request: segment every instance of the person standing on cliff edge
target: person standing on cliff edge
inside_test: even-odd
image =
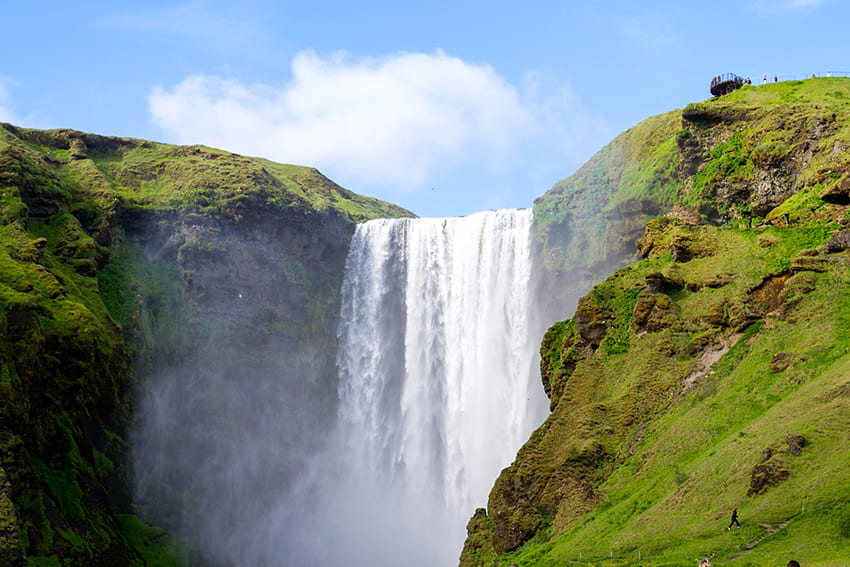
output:
[[[740,528],[740,524],[738,520],[738,512],[736,507],[732,512],[731,519],[730,523],[726,530],[731,530],[732,525],[736,525],[739,529]]]

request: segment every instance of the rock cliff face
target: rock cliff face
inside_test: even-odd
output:
[[[619,565],[689,564],[706,555],[725,561],[744,553],[755,564],[781,563],[792,546],[773,534],[794,521],[796,548],[811,546],[810,563],[843,557],[850,547],[847,531],[828,527],[849,522],[850,490],[834,475],[839,465],[830,452],[850,450],[850,439],[840,430],[846,422],[847,400],[840,397],[850,360],[841,328],[848,313],[846,232],[848,160],[850,80],[824,79],[751,88],[648,120],[617,138],[576,174],[539,199],[535,206],[552,267],[563,266],[570,245],[598,259],[600,271],[625,261],[624,244],[638,251],[637,261],[616,271],[579,300],[573,318],[551,326],[542,343],[541,375],[553,412],[494,483],[487,509],[478,510],[471,520],[460,565],[552,565],[567,562]],[[744,536],[717,536],[734,506],[753,519]],[[622,225],[605,218],[616,210]],[[789,505],[805,498],[805,510]]]
[[[144,213],[126,225],[126,244],[137,278],[139,332],[147,343],[147,356],[137,378],[144,386],[136,397],[137,419],[128,437],[135,456],[136,503],[147,511],[147,518],[194,545],[226,524],[255,525],[259,509],[245,495],[282,495],[299,472],[304,471],[307,455],[319,449],[336,416],[337,391],[336,346],[339,289],[353,223],[337,212],[311,213],[247,208],[236,221],[197,211]],[[193,556],[193,563],[210,561],[215,566],[214,558]],[[220,549],[206,541],[203,549]]]
[[[293,408],[306,403],[333,412],[334,389],[329,384],[334,362],[336,303],[348,241],[355,222],[373,217],[406,215],[406,211],[348,192],[311,169],[277,164],[201,147],[179,147],[65,131],[33,131],[0,124],[0,476],[0,563],[7,565],[40,564],[87,565],[180,564],[180,555],[160,530],[145,525],[131,511],[127,436],[135,402],[154,385],[152,373],[171,372],[172,386],[185,394],[192,393],[192,375],[179,372],[186,360],[215,359],[221,372],[236,379],[248,368],[289,366]],[[322,424],[322,410],[307,419],[303,407],[293,420],[303,429]],[[186,452],[206,449],[215,429],[193,436]],[[209,415],[209,426],[227,418],[225,398],[217,422]],[[187,472],[175,464],[174,474]]]
[[[553,313],[561,312],[565,316],[574,310],[580,297],[596,283],[615,270],[636,258],[634,242],[640,238],[645,223],[670,208],[681,183],[676,171],[678,160],[676,149],[677,133],[681,119],[676,111],[651,118],[620,135],[594,156],[571,177],[560,182],[534,202],[534,213],[538,228],[538,248],[536,256],[538,271],[546,274],[538,280],[536,297],[550,299],[541,316],[550,324]]]
[[[790,551],[786,528],[794,529],[794,547],[808,551],[811,565],[850,555],[850,502],[845,473],[850,427],[850,347],[845,332],[850,316],[847,208],[850,203],[850,80],[822,79],[754,87],[647,120],[621,135],[580,170],[535,202],[543,267],[561,276],[556,284],[536,291],[558,299],[567,320],[554,324],[543,339],[541,375],[553,411],[495,483],[487,509],[474,512],[461,564],[549,565],[572,561],[594,564],[690,564],[705,554],[727,561],[745,552],[750,562],[781,565]],[[227,471],[235,453],[218,443],[222,429],[249,439],[271,423],[281,427],[280,463],[261,453],[239,461],[239,480],[261,487],[286,485],[301,453],[334,410],[333,367],[339,282],[353,224],[368,218],[408,215],[401,209],[348,192],[314,171],[199,147],[179,147],[65,131],[41,132],[0,125],[0,563],[9,565],[178,564],[185,559],[162,532],[132,515],[129,486],[137,485],[142,502],[167,528],[181,529],[181,508],[218,525],[240,521]],[[281,385],[289,393],[285,407],[269,407],[251,377],[284,369]],[[131,477],[129,446],[159,457],[157,469]],[[745,526],[733,535],[719,534],[732,507],[738,507]],[[191,501],[197,488],[221,496],[218,502]],[[580,299],[572,289],[592,290]]]

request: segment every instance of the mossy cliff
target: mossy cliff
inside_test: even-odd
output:
[[[181,554],[160,531],[141,522],[130,507],[127,433],[134,395],[152,368],[203,351],[199,345],[209,344],[211,329],[237,352],[239,347],[273,339],[283,346],[311,344],[324,355],[292,362],[317,383],[304,386],[310,395],[333,396],[322,381],[333,358],[335,305],[348,240],[356,222],[372,217],[405,215],[407,211],[348,192],[311,169],[278,164],[201,147],[178,147],[136,140],[102,137],[67,130],[33,131],[0,124],[0,468],[0,565],[178,565]]]
[[[534,206],[549,254],[556,261],[562,254],[557,233],[602,262],[630,243],[638,256],[582,297],[572,318],[551,326],[541,346],[541,376],[553,411],[495,482],[487,508],[478,510],[470,521],[460,565],[694,565],[703,555],[731,565],[780,565],[795,557],[804,565],[840,565],[850,554],[850,486],[847,482],[846,457],[850,448],[850,343],[845,335],[850,318],[850,219],[850,79],[819,79],[752,87],[648,120],[620,136],[571,178],[557,185]],[[727,531],[730,513],[737,506],[743,527]],[[616,230],[598,215],[625,217],[626,225]]]
[[[669,211],[675,203],[691,206],[706,220],[717,223],[726,218],[758,221],[769,214],[767,221],[786,212],[777,205],[793,195],[792,205],[802,207],[801,199],[818,198],[837,203],[847,199],[850,191],[848,136],[841,117],[848,95],[846,82],[842,78],[778,83],[757,88],[748,86],[727,96],[649,118],[616,137],[570,177],[562,181],[536,200],[534,206],[545,269],[560,276],[562,284],[546,291],[547,295],[561,295],[570,308],[576,300],[563,295],[569,286],[588,289],[616,269],[637,258],[634,245],[647,221]]]

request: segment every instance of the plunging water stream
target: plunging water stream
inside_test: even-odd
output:
[[[546,325],[532,316],[532,211],[499,209],[462,218],[377,220],[358,225],[348,253],[340,304],[335,377],[329,359],[333,341],[290,340],[289,347],[256,334],[274,310],[299,308],[294,303],[275,303],[288,297],[278,265],[289,265],[285,249],[279,259],[270,244],[247,265],[256,242],[244,241],[205,273],[210,286],[231,303],[220,307],[209,291],[197,294],[192,309],[203,309],[204,318],[183,317],[197,338],[183,356],[164,357],[145,378],[133,438],[139,512],[188,541],[209,565],[313,567],[436,567],[456,565],[466,533],[465,524],[477,507],[486,506],[489,488],[547,412],[547,404],[537,369],[537,350]],[[170,319],[163,319],[157,339],[167,342]],[[257,277],[239,279],[246,270]]]
[[[465,523],[477,506],[485,506],[487,494],[500,470],[511,462],[517,450],[543,418],[548,404],[539,381],[537,356],[542,330],[531,328],[531,230],[533,219],[531,210],[497,210],[461,218],[378,220],[359,225],[347,259],[339,331],[340,410],[336,452],[345,473],[335,482],[347,493],[357,493],[358,515],[378,528],[355,537],[356,547],[344,551],[349,560],[364,548],[363,565],[374,564],[374,549],[382,548],[391,564],[455,565],[465,534]],[[347,499],[346,493],[333,495],[333,503]],[[363,546],[373,532],[375,542]]]

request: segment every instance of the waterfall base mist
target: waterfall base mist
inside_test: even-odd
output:
[[[296,309],[298,298],[274,288],[279,282],[262,278],[245,279],[205,307],[198,332],[197,304],[181,307],[198,334],[190,347],[154,363],[142,393],[134,436],[137,500],[145,515],[176,532],[197,550],[197,560],[205,565],[367,566],[405,564],[415,566],[456,565],[465,535],[465,523],[477,507],[484,506],[494,480],[546,414],[548,403],[539,380],[538,347],[547,323],[531,300],[536,278],[532,248],[533,217],[531,210],[499,210],[459,218],[377,220],[358,225],[349,248],[339,294],[337,343],[239,331],[256,326],[266,310]],[[224,245],[224,259],[212,264],[206,256],[189,266],[196,282],[212,281],[228,262],[240,263],[256,243],[244,240]],[[274,265],[265,257],[247,273],[264,274],[258,264]],[[257,258],[277,253],[266,243]],[[325,368],[336,363],[337,376],[332,380]],[[214,289],[195,286],[210,298]]]
[[[289,495],[332,431],[337,411],[335,355],[339,292],[352,225],[333,215],[318,220],[300,214],[257,209],[236,223],[211,215],[158,216],[141,218],[128,232],[141,307],[139,340],[140,384],[131,434],[136,507],[141,516],[175,534],[193,550],[192,564],[216,566],[296,564],[282,559],[280,537],[288,524],[298,524],[300,513],[287,518]]]

